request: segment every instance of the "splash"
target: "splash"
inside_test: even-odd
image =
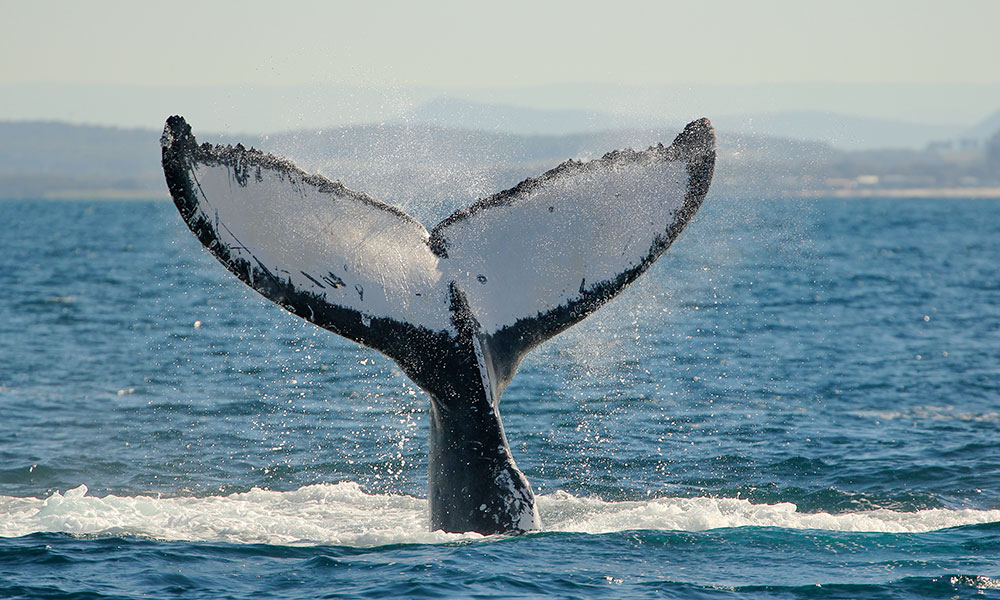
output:
[[[555,530],[592,533],[606,533],[634,529],[693,531],[738,527],[767,527],[855,532],[920,533],[953,527],[1000,521],[1000,510],[946,509],[931,509],[912,512],[900,512],[884,509],[840,514],[799,512],[794,503],[754,504],[745,499],[709,498],[662,498],[640,501],[609,502],[594,498],[578,498],[560,490],[538,500],[543,523]]]
[[[469,537],[483,537],[474,534],[462,536],[429,531],[425,500],[405,496],[364,494],[356,482],[307,486],[288,493],[255,488],[247,492],[208,497],[90,496],[85,485],[43,499],[0,497],[0,536],[19,536],[39,532],[61,532],[77,535],[123,535],[175,541],[200,541],[297,545],[326,544],[363,547],[402,543],[441,543]]]
[[[312,485],[286,492],[255,489],[242,493],[209,497],[90,496],[85,485],[41,499],[0,496],[0,537],[14,537],[43,532],[58,532],[81,536],[125,536],[178,541],[369,547],[396,544],[432,544],[485,539],[477,533],[455,534],[429,531],[427,500],[403,495],[365,493],[356,482]],[[558,492],[538,497],[538,507],[545,530],[597,534],[640,529],[653,530],[696,531],[734,527],[769,527],[858,532],[919,533],[966,525],[1000,522],[1000,510],[958,510],[936,509],[908,512],[881,510],[842,514],[800,513],[793,503],[753,504],[743,499],[694,498],[660,498],[648,500],[612,502]]]

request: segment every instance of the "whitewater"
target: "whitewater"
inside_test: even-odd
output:
[[[0,536],[15,537],[44,532],[57,532],[80,536],[132,536],[171,541],[220,542],[243,544],[334,545],[368,547],[401,544],[443,543],[486,538],[476,533],[455,534],[429,531],[427,500],[404,495],[365,494],[355,482],[314,485],[287,492],[254,489],[243,493],[209,497],[90,496],[85,485],[43,499],[0,497]],[[539,511],[547,531],[601,534],[633,530],[699,531],[735,527],[769,527],[858,532],[919,533],[966,525],[1000,522],[1000,510],[957,510],[933,509],[910,512],[879,510],[845,514],[799,513],[792,502],[761,506],[742,499],[710,498],[661,498],[649,500],[613,502],[558,492],[538,497]]]

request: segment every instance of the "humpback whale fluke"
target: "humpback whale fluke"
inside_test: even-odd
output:
[[[512,458],[499,415],[499,400],[523,356],[537,345],[583,319],[635,280],[669,247],[702,204],[714,171],[715,136],[707,118],[689,123],[668,148],[659,144],[644,151],[621,150],[589,162],[571,161],[452,214],[430,231],[404,212],[318,175],[307,174],[286,160],[245,147],[198,145],[183,117],[169,117],[162,138],[162,162],[168,188],[186,224],[223,265],[258,292],[304,319],[388,355],[430,396],[429,495],[432,527],[450,532],[517,533],[540,528],[532,489]]]

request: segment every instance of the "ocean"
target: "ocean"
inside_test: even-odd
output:
[[[203,250],[168,201],[0,201],[0,598],[134,598],[1000,598],[1000,201],[951,199],[752,199],[710,195],[698,216],[664,257],[630,289],[588,319],[529,354],[503,398],[501,413],[514,457],[536,491],[544,531],[515,538],[430,532],[426,498],[427,398],[388,359],[298,319],[247,289]]]

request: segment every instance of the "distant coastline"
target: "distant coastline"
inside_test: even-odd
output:
[[[896,199],[900,200],[917,199],[991,199],[1000,200],[1000,187],[957,187],[955,188],[926,188],[851,190],[814,190],[786,191],[773,194],[774,197],[822,200],[832,198],[854,200],[877,199]],[[0,201],[25,200],[50,201],[86,201],[90,200],[133,201],[166,201],[171,199],[167,190],[102,189],[104,190],[61,190],[37,195],[17,197],[0,194]]]
[[[914,199],[935,198],[964,199],[1000,199],[1000,187],[955,187],[953,188],[917,188],[850,190],[841,189],[833,190],[804,190],[800,192],[786,194],[791,197],[818,199],[824,198],[863,199]]]
[[[35,198],[23,198],[26,199],[49,200],[134,200],[138,201],[155,200],[167,200],[171,198],[165,187],[163,190],[134,189],[107,189],[61,190],[44,193]],[[13,199],[1,196],[0,199]]]
[[[350,187],[395,203],[464,201],[514,185],[528,177],[536,176],[570,157],[588,159],[614,148],[644,147],[652,140],[670,140],[676,130],[621,130],[559,135],[524,135],[416,124],[342,127],[314,132],[293,132],[242,138],[243,143],[292,159],[308,171],[334,175]],[[871,198],[1000,198],[1000,130],[983,130],[981,138],[915,150],[842,151],[824,143],[720,132],[713,195],[720,197]],[[159,130],[130,130],[52,122],[0,122],[0,199],[168,199],[160,163]],[[206,141],[231,142],[234,138],[208,135]]]

